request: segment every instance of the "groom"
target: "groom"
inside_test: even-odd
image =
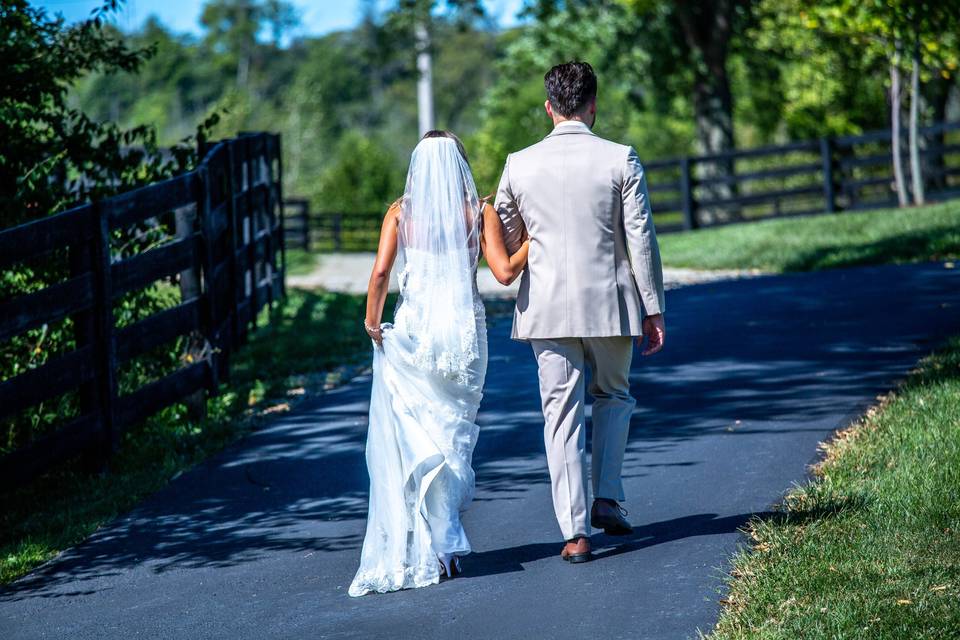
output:
[[[514,318],[512,338],[530,342],[537,360],[545,428],[544,437],[556,516],[566,542],[560,557],[577,563],[591,560],[590,525],[615,536],[633,532],[619,503],[624,500],[621,471],[634,401],[628,390],[633,337],[640,348],[644,334],[648,340],[643,356],[661,351],[665,335],[662,269],[643,169],[634,148],[602,139],[591,131],[596,115],[597,79],[589,63],[571,62],[555,66],[545,75],[546,109],[555,129],[541,142],[508,156],[499,185],[495,206],[503,224],[508,249],[512,252],[521,245],[525,229],[530,238],[529,263],[522,277]],[[592,475],[593,502],[588,524],[584,397],[586,369],[590,369],[589,393],[593,396]]]

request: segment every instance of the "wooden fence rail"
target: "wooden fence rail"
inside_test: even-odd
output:
[[[288,244],[307,251],[311,250],[311,226],[309,201],[301,198],[288,199],[283,202],[285,227],[284,234]]]
[[[81,452],[102,464],[116,450],[123,432],[155,412],[199,391],[216,394],[219,381],[229,373],[230,355],[255,327],[258,311],[283,295],[285,255],[282,216],[280,136],[254,133],[209,145],[196,171],[0,232],[0,269],[57,252],[67,253],[70,271],[63,281],[0,303],[0,342],[34,328],[72,318],[76,348],[0,383],[0,417],[9,416],[71,391],[78,391],[80,415],[0,458],[0,483],[6,488],[20,485]],[[135,390],[120,394],[117,381],[119,369],[130,360],[184,335],[204,343],[203,357]],[[198,286],[178,304],[120,328],[113,311],[120,296],[189,273]],[[188,222],[171,241],[124,259],[116,257],[115,238],[162,216],[189,210]]]
[[[891,133],[887,130],[852,136],[842,136],[714,154],[644,162],[658,232],[664,232],[773,217],[826,213],[896,205],[896,197],[892,187]],[[383,212],[348,214],[333,212],[310,213],[304,201],[297,201],[298,217],[288,219],[288,237],[299,239],[298,246],[325,251],[369,251],[375,249]],[[928,200],[945,199],[960,196],[960,122],[939,123],[920,130],[921,155]],[[906,138],[902,145],[904,164],[908,169]]]

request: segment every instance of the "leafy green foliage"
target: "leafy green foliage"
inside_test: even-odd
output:
[[[262,29],[269,28],[274,46],[278,46],[285,32],[297,23],[297,14],[289,3],[278,0],[211,0],[204,5],[199,21],[208,29],[205,41],[208,50],[213,56],[215,65],[221,70],[236,69],[236,85],[241,88],[247,88],[251,66],[255,55],[264,53],[264,48],[258,46],[258,35]]]
[[[308,194],[321,201],[325,210],[338,212],[357,213],[386,211],[393,200],[404,192],[404,169],[395,162],[388,149],[375,138],[363,136],[358,132],[351,131],[341,137],[334,154],[335,160],[323,175],[318,185],[318,192]],[[390,194],[390,199],[384,199],[384,194]]]
[[[917,40],[925,67],[939,73],[957,69],[959,52],[956,28],[960,19],[960,4],[955,0],[885,0],[873,2],[858,2],[854,0],[819,0],[815,3],[797,2],[791,6],[781,3],[780,11],[793,9],[788,23],[795,27],[803,28],[846,39],[860,47],[861,51],[889,63],[895,60],[899,47]]]
[[[636,25],[637,18],[615,3],[570,3],[567,7],[542,9],[538,20],[509,39],[504,54],[497,64],[497,81],[486,94],[481,104],[481,126],[466,139],[479,189],[489,191],[495,189],[507,153],[534,143],[547,134],[552,126],[544,111],[543,74],[553,65],[564,60],[579,59],[590,61],[599,75],[599,97],[596,130],[600,135],[634,144],[646,159],[676,155],[692,145],[694,133],[690,103],[678,96],[660,99],[648,67],[653,64],[650,53],[645,48],[624,45],[625,23]]]
[[[367,1],[363,19],[356,28],[315,38],[298,38],[278,47],[265,3],[219,0],[207,5],[221,14],[237,4],[252,9],[249,18],[211,21],[203,38],[175,35],[153,22],[124,40],[133,48],[155,47],[157,54],[142,64],[138,73],[97,74],[79,84],[74,98],[98,118],[117,120],[127,126],[156,122],[163,143],[190,133],[192,122],[214,109],[228,110],[217,130],[223,135],[262,128],[281,132],[284,141],[286,193],[310,196],[313,210],[381,206],[397,197],[398,181],[370,178],[383,190],[373,196],[352,194],[355,184],[340,155],[362,137],[383,153],[371,166],[374,174],[390,163],[402,174],[417,136],[415,48],[412,26],[430,11],[437,126],[451,129],[465,140],[480,191],[494,191],[506,154],[540,139],[550,128],[543,107],[542,74],[556,62],[574,58],[589,60],[600,74],[599,133],[635,145],[645,161],[695,152],[697,136],[691,90],[696,65],[673,3],[644,0],[544,0],[528,3],[529,22],[505,32],[494,32],[473,2],[398,1],[380,5]],[[886,68],[857,41],[822,28],[809,28],[802,18],[835,0],[820,2],[735,2],[733,31],[726,63],[733,103],[733,130],[739,147],[858,132],[887,125]],[[238,84],[238,51],[250,53],[245,85]],[[930,95],[947,96],[949,84],[927,85]],[[940,46],[947,47],[954,35],[943,33]]]
[[[120,35],[104,24],[104,16],[116,7],[117,1],[109,1],[92,18],[67,28],[60,19],[50,19],[43,9],[33,7],[24,0],[12,0],[0,6],[0,53],[5,62],[0,95],[0,137],[5,141],[0,158],[0,227],[55,212],[81,201],[108,196],[120,190],[169,176],[185,168],[192,159],[192,145],[177,146],[170,155],[162,154],[156,144],[155,130],[147,123],[125,130],[112,123],[97,122],[69,103],[68,92],[72,84],[92,71],[107,74],[136,72],[153,52],[151,48],[130,48]]]

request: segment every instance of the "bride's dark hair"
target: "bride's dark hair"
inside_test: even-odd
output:
[[[465,162],[469,165],[469,160],[464,146],[459,138],[451,132],[444,130],[430,130],[423,135],[422,139],[435,138],[448,138],[453,140],[457,146],[458,150]]]

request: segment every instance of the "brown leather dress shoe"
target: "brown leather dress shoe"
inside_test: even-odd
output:
[[[594,500],[591,511],[591,526],[595,528],[602,529],[609,535],[618,536],[632,534],[633,528],[625,518],[627,511],[614,500],[602,498],[598,498]]]
[[[561,554],[562,559],[573,564],[588,562],[592,559],[591,547],[589,538],[585,536],[578,536],[566,542]]]

